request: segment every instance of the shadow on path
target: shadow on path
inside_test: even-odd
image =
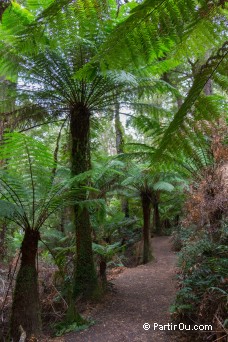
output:
[[[96,324],[87,330],[80,332],[72,333],[65,336],[65,342],[123,342],[127,341],[132,342],[171,342],[176,341],[174,334],[170,334],[170,331],[154,330],[154,322],[163,325],[170,322],[169,311],[169,307],[175,295],[175,272],[176,256],[171,250],[170,237],[156,237],[152,239],[153,249],[155,260],[149,264],[127,269],[114,281],[116,291],[107,302],[93,311],[91,316],[96,320]],[[150,323],[150,329],[146,331],[142,328],[145,322]]]

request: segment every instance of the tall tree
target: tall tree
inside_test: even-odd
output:
[[[12,222],[23,231],[23,239],[20,251],[20,267],[16,278],[16,282],[13,297],[10,334],[14,341],[18,341],[20,336],[20,325],[25,332],[28,338],[32,335],[38,336],[41,332],[41,321],[39,301],[38,280],[38,276],[36,264],[37,260],[38,244],[40,237],[40,231],[50,216],[63,207],[72,203],[75,199],[75,191],[70,190],[72,182],[68,171],[68,180],[65,178],[63,182],[58,174],[54,178],[52,171],[55,164],[52,153],[41,143],[29,137],[19,133],[10,133],[5,135],[4,144],[1,145],[0,152],[0,158],[3,160],[7,159],[8,165],[6,170],[3,166],[0,171],[0,216],[5,219]]]
[[[86,172],[91,169],[90,133],[91,119],[93,114],[117,103],[117,99],[123,92],[127,94],[137,88],[137,83],[135,77],[123,71],[108,72],[102,72],[98,62],[92,62],[102,42],[112,28],[114,21],[111,16],[113,8],[109,12],[102,6],[98,8],[94,5],[87,7],[84,2],[78,1],[70,9],[59,12],[57,16],[40,28],[36,22],[33,14],[16,3],[12,3],[12,8],[4,16],[3,27],[5,34],[5,48],[8,44],[13,48],[6,51],[1,50],[2,67],[11,72],[17,70],[20,74],[20,84],[17,89],[18,101],[21,101],[21,108],[16,108],[18,112],[31,108],[31,103],[54,117],[66,118],[69,120],[71,143],[71,172],[73,176]],[[76,252],[74,294],[75,299],[80,293],[90,298],[94,296],[98,288],[96,273],[93,262],[91,228],[88,208],[81,209],[77,204],[74,208],[76,239]],[[82,180],[81,185],[80,201],[88,201],[88,192],[86,188],[86,182]],[[27,26],[31,27],[33,38],[28,32]],[[13,29],[18,22],[17,30]],[[37,38],[35,44],[32,40]]]
[[[165,180],[166,174],[164,173],[155,172],[151,169],[146,167],[146,165],[142,165],[138,166],[134,165],[129,171],[129,176],[122,182],[122,186],[126,187],[130,190],[137,196],[140,198],[143,216],[143,229],[142,233],[143,239],[143,255],[142,260],[144,264],[148,262],[151,258],[150,232],[151,214],[151,208],[153,205],[154,211],[154,215],[155,219],[156,229],[159,230],[160,226],[158,226],[159,222],[158,200],[160,191],[172,191],[175,187],[170,183]]]
[[[120,104],[118,103],[116,103],[114,111],[115,128],[116,140],[116,150],[117,154],[120,154],[124,153],[124,134],[122,124],[120,118]],[[125,218],[129,218],[129,203],[127,199],[127,198],[122,197],[121,200],[121,204],[122,210],[125,215]]]
[[[5,246],[6,228],[7,228],[5,219],[1,222],[0,239],[0,257],[2,257],[2,259],[5,255]],[[1,103],[5,101],[6,99],[6,95],[8,91],[8,83],[9,82],[5,81],[3,74],[1,77],[0,75],[0,101]],[[6,0],[2,0],[0,4],[0,23],[2,19],[2,16],[4,12],[10,4],[10,1]],[[1,141],[3,136],[4,130],[6,125],[5,118],[1,118],[0,123],[0,141]],[[2,165],[2,160],[1,163]]]

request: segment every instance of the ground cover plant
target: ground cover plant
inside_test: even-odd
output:
[[[19,0],[1,2],[0,7],[0,269],[0,310],[2,327],[0,337],[2,341],[51,339],[51,335],[80,330],[80,334],[73,335],[73,340],[83,339],[84,329],[90,327],[99,342],[106,339],[106,334],[96,332],[99,326],[92,316],[101,303],[108,320],[113,321],[105,305],[117,298],[112,314],[118,305],[124,321],[132,315],[124,313],[126,308],[137,316],[137,323],[141,319],[140,306],[153,316],[152,305],[158,290],[160,299],[157,309],[165,312],[173,299],[174,252],[164,251],[170,245],[168,236],[172,234],[173,250],[179,252],[178,290],[172,308],[172,316],[175,321],[212,323],[215,331],[210,334],[196,334],[193,339],[224,340],[227,334],[226,306],[227,302],[227,200],[228,196],[227,139],[227,2],[220,0],[160,0],[87,0]],[[114,341],[124,337],[116,336],[118,329],[109,328]],[[150,339],[166,338],[156,335]],[[166,297],[162,302],[162,290]],[[142,339],[148,339],[143,331]],[[104,320],[100,312],[99,319]]]

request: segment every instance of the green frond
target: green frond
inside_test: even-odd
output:
[[[41,11],[39,15],[39,20],[50,19],[55,16],[57,16],[59,12],[65,10],[69,7],[76,12],[78,17],[82,20],[90,20],[95,18],[99,18],[103,15],[107,13],[110,3],[105,0],[86,0],[88,1],[78,0],[74,2],[70,0],[54,0],[42,1],[32,0],[28,2],[29,8]]]
[[[21,223],[21,216],[23,215],[22,213],[16,205],[7,201],[0,199],[0,217],[16,223],[16,224]],[[24,228],[24,226],[20,224],[21,227]]]
[[[153,139],[158,139],[158,137],[162,135],[166,126],[159,120],[162,116],[162,114],[164,115],[170,116],[170,113],[168,111],[164,110],[159,107],[152,105],[149,104],[144,106],[144,103],[142,106],[137,104],[134,106],[138,112],[138,108],[139,110],[139,114],[141,115],[134,116],[136,117],[130,119],[130,121],[131,125],[139,130],[139,132],[142,132]],[[146,113],[144,112],[149,112],[149,115],[144,115],[141,113]],[[129,144],[126,145],[129,146]],[[155,149],[155,144],[154,147]]]
[[[184,38],[176,47],[170,57],[178,60],[182,60],[184,55],[188,58],[200,59],[204,57],[209,50],[218,49],[223,44],[226,39],[226,35],[223,34],[227,31],[227,17],[223,15],[223,10],[217,7],[215,11],[209,11],[208,16],[204,17],[197,21],[197,24],[190,27],[190,31],[185,34]],[[217,10],[218,12],[216,15]]]
[[[213,121],[225,115],[228,111],[228,103],[223,96],[215,95],[207,95],[202,94],[195,103],[194,114],[194,118],[196,121],[203,120],[207,120],[208,122]]]
[[[82,203],[79,200],[82,189],[77,185],[81,179],[88,179],[88,174],[80,175],[72,178],[71,173],[62,169],[57,169],[56,176],[53,176],[52,171],[55,164],[52,153],[48,149],[48,148],[39,141],[20,133],[6,133],[0,147],[0,156],[1,160],[8,160],[6,166],[0,173],[0,196],[2,203],[1,215],[24,228],[40,229],[47,219],[58,210],[65,206],[69,205],[78,204],[83,210],[83,207],[93,208],[98,207],[100,211],[104,206],[102,200],[87,200]],[[86,191],[95,191],[91,188]],[[9,204],[8,211],[6,205]]]
[[[93,250],[95,253],[96,254],[103,256],[107,258],[110,258],[118,252],[122,247],[119,242],[112,244],[102,245],[94,243],[92,245]]]
[[[172,142],[175,141],[175,136],[181,135],[181,131],[183,132],[185,129],[185,123],[187,115],[190,114],[191,109],[197,99],[199,99],[200,94],[208,80],[213,77],[213,75],[219,66],[219,65],[223,63],[227,64],[227,60],[226,57],[228,53],[228,42],[225,42],[222,47],[218,50],[216,54],[210,57],[207,61],[201,68],[199,72],[196,76],[193,83],[188,95],[185,100],[183,104],[174,117],[166,131],[162,140],[159,148],[157,152],[157,156],[164,152],[167,148],[172,149]],[[204,102],[214,104],[215,97],[209,97],[207,100],[204,96],[202,98]],[[190,116],[189,122],[193,121]],[[216,110],[215,115],[218,114]],[[198,105],[199,108],[199,102]]]
[[[204,1],[188,0],[189,1],[181,0],[177,1],[171,0],[161,1],[147,0],[133,9],[129,17],[117,26],[112,35],[104,45],[102,57],[109,66],[113,66],[114,59],[116,68],[116,56],[122,56],[119,59],[119,65],[127,65],[130,63],[140,66],[144,63],[151,63],[155,60],[163,58],[176,51],[175,60],[181,60],[183,56],[189,55],[189,51],[199,51],[199,43],[195,38],[201,37],[203,42],[200,46],[200,52],[201,56],[209,49],[213,46],[215,35],[217,40],[216,32],[223,23],[210,19],[223,12],[223,8],[214,3],[209,5]],[[192,45],[197,41],[197,47]]]
[[[11,6],[5,11],[2,20],[2,25],[7,29],[15,29],[14,27],[15,23],[15,19],[17,20],[19,24],[18,31],[30,24],[34,21],[34,17],[30,11],[20,5],[16,2],[11,2]]]
[[[228,85],[227,67],[227,66],[226,62],[219,65],[219,66],[215,72],[213,76],[214,82],[221,87],[222,90],[226,93],[227,93]]]
[[[36,10],[34,11],[38,10],[41,11],[39,10],[44,10],[54,3],[54,0],[27,0],[26,3],[27,8],[30,10]],[[71,2],[69,1],[68,1],[69,3]]]
[[[153,186],[153,189],[156,191],[165,191],[170,192],[174,190],[174,186],[171,184],[167,182],[163,181],[158,181],[160,182],[156,182]]]

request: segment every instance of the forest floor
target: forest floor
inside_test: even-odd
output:
[[[175,272],[176,262],[176,257],[175,253],[171,251],[170,237],[156,237],[152,239],[154,259],[151,263],[133,268],[128,268],[113,281],[114,285],[115,291],[107,296],[104,302],[92,308],[91,317],[95,320],[95,324],[86,330],[80,332],[70,333],[55,341],[76,342],[123,342],[127,341],[134,342],[171,342],[181,340],[176,331],[154,329],[154,323],[161,325],[165,325],[171,321],[169,312],[169,308],[174,298],[176,290]],[[145,323],[150,323],[150,329],[146,331],[142,328]]]

